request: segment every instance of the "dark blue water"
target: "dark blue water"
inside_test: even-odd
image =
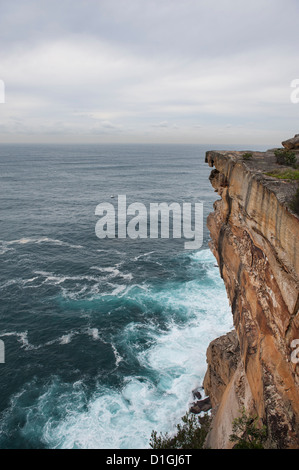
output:
[[[117,203],[110,195],[126,194],[128,203],[141,202],[147,206],[152,202],[204,202],[204,219],[210,211],[216,196],[208,180],[210,170],[204,162],[205,147],[192,145],[59,145],[0,145],[0,199],[1,209],[0,250],[1,340],[5,343],[6,362],[0,365],[0,448],[147,448],[152,429],[170,432],[188,408],[192,389],[201,384],[206,369],[205,354],[209,341],[232,328],[232,321],[223,284],[208,246],[209,235],[204,227],[204,244],[199,251],[184,250],[184,240],[178,239],[98,239],[95,234],[95,207],[102,202]]]

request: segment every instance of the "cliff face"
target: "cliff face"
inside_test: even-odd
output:
[[[276,166],[274,154],[271,150],[265,153],[253,152],[253,158],[247,161],[242,159],[242,152],[212,152],[207,152],[206,161],[211,167],[215,167],[210,176],[211,183],[221,198],[214,203],[214,211],[208,218],[208,226],[211,236],[210,246],[218,262],[221,275],[225,283],[232,310],[236,333],[231,333],[211,343],[207,354],[208,368],[204,383],[205,392],[210,396],[215,413],[213,427],[208,437],[207,446],[214,448],[230,448],[229,438],[232,420],[239,415],[240,407],[245,406],[249,412],[255,412],[268,427],[267,447],[299,447],[299,364],[291,361],[292,341],[299,338],[299,218],[288,209],[288,201],[296,193],[297,183],[277,179],[263,174]]]

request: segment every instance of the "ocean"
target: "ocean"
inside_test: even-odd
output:
[[[113,449],[148,448],[152,430],[171,433],[192,402],[192,389],[201,386],[206,369],[206,350],[210,341],[232,329],[232,318],[225,290],[215,259],[208,248],[209,234],[205,225],[206,218],[218,197],[208,179],[211,170],[204,162],[205,151],[213,147],[198,145],[38,145],[8,145],[0,144],[0,339],[5,347],[5,363],[0,365],[0,448],[96,448]],[[97,205],[104,202],[116,205],[118,195],[126,195],[128,203],[139,202],[147,206],[151,203],[203,203],[204,232],[202,248],[186,251],[183,239],[162,239],[98,238],[95,233]]]

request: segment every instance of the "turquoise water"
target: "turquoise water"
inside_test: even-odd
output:
[[[205,147],[192,145],[75,145],[42,145],[26,146],[0,145],[0,181],[1,217],[0,250],[1,340],[5,343],[6,363],[0,365],[0,448],[148,448],[151,430],[172,431],[192,400],[191,389],[201,385],[206,368],[206,348],[211,340],[232,328],[232,319],[224,287],[214,258],[208,248],[209,235],[205,227],[203,248],[195,251],[185,250],[182,239],[109,239],[99,240],[95,234],[95,207],[102,202],[117,203],[110,195],[126,194],[128,202],[141,202],[148,206],[149,202],[203,202],[205,220],[216,197],[208,179],[210,170],[204,163]]]

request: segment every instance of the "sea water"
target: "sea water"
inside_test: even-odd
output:
[[[152,430],[171,433],[192,402],[192,389],[201,386],[206,369],[206,350],[210,341],[232,329],[232,318],[224,285],[214,258],[208,247],[209,236],[205,223],[216,197],[208,178],[210,170],[204,162],[205,145],[5,145],[0,145],[0,197],[1,211],[0,246],[0,339],[5,347],[5,363],[0,365],[0,448],[103,448],[123,449],[148,447]],[[204,203],[204,229],[203,246],[198,250],[185,250],[183,239],[97,239],[95,232],[97,204],[104,202],[114,203],[118,194],[126,195],[128,203]]]

